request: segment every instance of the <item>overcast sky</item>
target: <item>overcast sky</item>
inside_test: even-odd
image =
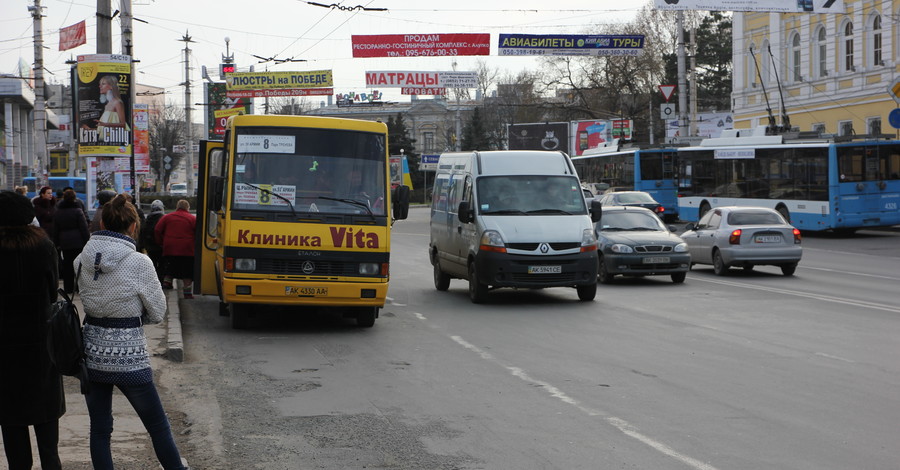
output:
[[[322,4],[338,3],[346,7],[388,8],[386,12],[366,11],[344,11],[314,6],[299,0],[134,0],[134,16],[148,23],[134,22],[134,56],[139,62],[136,82],[166,88],[168,101],[183,104],[184,65],[182,36],[188,33],[192,39],[191,78],[195,85],[201,82],[201,66],[206,65],[217,80],[217,68],[225,51],[225,37],[230,37],[230,49],[240,70],[254,64],[257,70],[297,71],[314,70],[333,70],[335,93],[366,92],[365,70],[451,70],[455,60],[458,70],[472,70],[479,59],[491,66],[513,73],[536,66],[533,58],[497,56],[496,43],[498,33],[553,34],[579,34],[589,32],[589,25],[629,22],[645,2],[616,0],[521,0],[513,1],[456,0],[444,2],[403,0],[318,1]],[[45,78],[49,83],[68,81],[66,61],[75,56],[96,53],[96,2],[89,0],[42,0],[44,40]],[[405,33],[491,33],[491,56],[476,57],[408,58],[352,58],[351,34],[401,34]],[[16,73],[21,57],[30,67],[34,59],[32,19],[27,9],[34,1],[2,0],[0,4],[0,74]],[[88,44],[63,52],[58,51],[59,29],[86,19]],[[304,59],[308,62],[276,64],[272,62],[261,64],[253,55],[283,59]],[[117,17],[113,23],[113,53],[121,53],[120,24]],[[387,99],[406,101],[393,89],[381,89]],[[111,0],[113,12],[119,8],[119,0]],[[198,87],[193,90],[196,98],[202,90]]]

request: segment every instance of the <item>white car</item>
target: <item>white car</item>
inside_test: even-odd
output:
[[[169,194],[175,196],[187,196],[188,192],[186,183],[174,183],[170,185],[170,189]]]
[[[762,207],[715,207],[708,212],[695,224],[689,223],[681,237],[688,245],[693,264],[712,264],[717,275],[725,275],[730,267],[738,266],[750,271],[756,265],[778,265],[785,276],[793,275],[802,256],[801,237],[800,230],[792,226],[775,210]]]

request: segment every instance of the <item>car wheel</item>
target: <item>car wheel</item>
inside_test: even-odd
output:
[[[449,275],[445,273],[441,270],[439,262],[436,260],[433,267],[434,273],[434,284],[435,288],[439,291],[444,291],[448,290],[450,283],[451,279]]]
[[[702,203],[699,209],[699,213],[698,220],[704,216],[711,208],[709,204],[705,202],[703,203]]]
[[[784,276],[791,276],[795,273],[797,265],[795,264],[791,264],[789,265],[782,265],[781,268],[782,272]]]
[[[488,285],[478,282],[476,264],[474,261],[469,264],[468,270],[469,278],[469,294],[471,302],[477,304],[485,302],[488,291]]]
[[[678,272],[680,273],[675,273],[671,274],[671,278],[673,282],[674,283],[679,284],[684,282],[686,278],[686,272]]]
[[[356,322],[359,327],[369,328],[373,326],[377,317],[378,307],[360,307],[357,309]]]
[[[713,265],[715,274],[721,276],[726,275],[729,268],[729,266],[725,264],[720,252],[717,249],[713,254]]]
[[[581,301],[591,301],[595,299],[597,288],[596,282],[588,285],[582,285],[576,286],[578,296]]]
[[[252,310],[252,305],[246,304],[231,303],[229,305],[230,309],[231,325],[233,329],[240,330],[247,329],[249,326],[249,317]]]
[[[614,278],[614,274],[609,273],[605,261],[604,257],[601,256],[599,259],[598,274],[599,282],[603,284],[611,284]]]

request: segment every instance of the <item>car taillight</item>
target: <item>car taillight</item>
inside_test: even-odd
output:
[[[800,244],[801,242],[801,233],[799,229],[795,228],[793,229],[794,243],[796,244]]]
[[[657,213],[663,213],[665,210],[666,209],[662,206],[658,206],[656,210]]]
[[[729,238],[729,243],[732,244],[740,244],[740,238],[742,233],[742,229],[735,229],[737,230],[732,231]]]

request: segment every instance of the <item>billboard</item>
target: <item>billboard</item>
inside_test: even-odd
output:
[[[436,34],[396,34],[374,35],[352,35],[352,57],[357,58],[382,57],[420,57],[490,55],[490,33],[480,33]]]
[[[644,35],[542,35],[520,34],[499,34],[498,54],[515,56],[526,55],[553,56],[637,56],[642,54],[644,43]]]
[[[221,140],[224,138],[225,126],[228,116],[236,114],[252,114],[252,106],[249,98],[228,98],[226,95],[226,84],[222,82],[211,83],[207,82],[204,84],[205,88],[206,103],[205,124],[208,140]]]
[[[507,127],[508,147],[511,150],[537,150],[560,151],[569,153],[569,142],[568,123],[562,122],[556,122],[552,123],[542,123],[512,124]]]
[[[575,121],[571,123],[571,130],[573,138],[573,149],[572,156],[581,156],[586,150],[596,148],[605,143],[613,140],[613,129],[612,122],[608,120],[588,120],[584,121]]]
[[[461,71],[435,71],[427,72],[405,71],[366,71],[366,86],[394,87],[429,88],[476,88],[478,84],[477,72]]]
[[[654,0],[654,9],[661,10],[699,10],[722,11],[762,12],[797,13],[837,13],[841,14],[845,13],[844,0],[798,0],[794,1],[776,0]]]
[[[300,96],[329,95],[333,94],[333,79],[331,70],[319,70],[317,71],[293,72],[243,72],[226,74],[226,96],[233,99],[242,98],[292,96]]]
[[[126,55],[95,54],[77,56],[76,76],[77,100],[76,108],[78,152],[81,157],[112,156],[125,156],[131,154],[132,128],[131,90],[132,86],[131,65],[131,57]]]
[[[722,131],[728,129],[733,129],[733,120],[732,113],[728,112],[722,112],[716,113],[712,112],[710,113],[699,113],[696,117],[695,123],[697,132],[697,137],[704,138],[716,138],[721,137]],[[679,121],[675,119],[666,121],[666,136],[669,138],[679,137]]]

